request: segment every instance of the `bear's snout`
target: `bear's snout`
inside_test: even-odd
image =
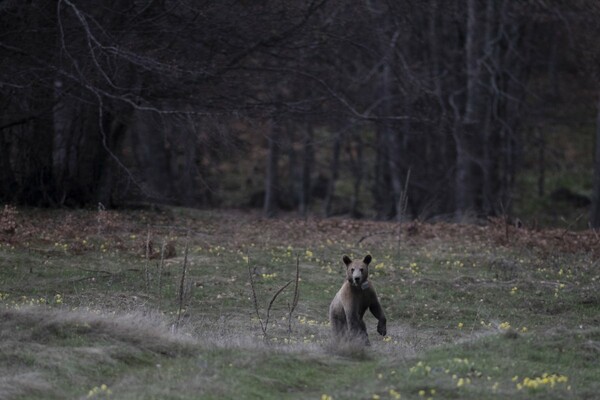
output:
[[[357,268],[356,269],[352,271],[352,273],[350,281],[352,285],[356,286],[360,286],[364,279],[363,271],[361,269]]]

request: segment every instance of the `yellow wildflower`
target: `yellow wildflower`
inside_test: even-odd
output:
[[[550,374],[544,373],[541,377],[537,377],[533,378],[525,377],[521,383],[517,383],[517,389],[520,390],[524,388],[532,389],[534,390],[544,386],[549,386],[552,388],[558,383],[566,383],[569,379],[565,376],[557,374]]]

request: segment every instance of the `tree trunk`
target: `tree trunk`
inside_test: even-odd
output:
[[[593,186],[593,190],[591,211],[590,220],[590,226],[595,229],[600,228],[600,97],[599,95],[597,106],[597,112],[596,127],[595,140],[596,138],[595,147],[594,171]]]
[[[497,187],[496,183],[497,165],[496,161],[497,157],[493,144],[495,135],[494,128],[494,124],[492,112],[493,103],[490,97],[489,88],[485,92],[481,91],[482,95],[482,101],[485,100],[484,108],[482,108],[483,123],[481,124],[482,130],[482,162],[480,166],[482,173],[482,208],[485,215],[494,215],[498,198]],[[495,0],[488,0],[486,7],[484,33],[484,41],[482,47],[482,52],[483,62],[490,63],[494,66],[498,64],[496,47],[493,43],[495,34]],[[485,69],[480,72],[482,81],[485,82],[487,88],[493,87],[494,74]]]
[[[349,142],[348,148],[348,154],[353,176],[353,189],[350,208],[350,213],[353,218],[357,218],[361,217],[361,213],[359,209],[359,198],[364,173],[363,170],[363,144],[360,138],[360,135],[356,135],[356,146]]]
[[[397,205],[402,188],[400,174],[400,164],[402,159],[399,132],[389,119],[383,119],[377,122],[377,141],[375,195],[375,205],[378,218],[388,219],[398,214]],[[392,30],[393,18],[390,14],[390,5],[383,1],[372,0],[368,2],[375,30],[378,54],[381,59],[379,69],[376,94],[380,102],[377,112],[380,117],[388,118],[394,114],[394,87],[396,83],[393,79],[393,65],[397,42],[401,35],[399,30]]]
[[[545,139],[539,127],[536,127],[536,140],[538,144],[538,197],[542,198],[545,194]]]
[[[339,132],[335,134],[334,139],[332,154],[332,158],[330,166],[330,178],[328,183],[327,192],[324,205],[324,215],[327,217],[331,216],[332,212],[332,208],[333,200],[335,193],[335,185],[339,175],[339,164],[341,141],[341,135]]]
[[[5,139],[10,135],[15,127],[4,129],[0,129],[0,201],[5,202],[11,202],[15,190],[17,182],[16,182],[12,166],[10,161],[11,147],[10,139]]]
[[[302,160],[301,181],[299,195],[299,213],[303,216],[307,214],[310,198],[311,176],[311,166],[313,162],[313,136],[314,134],[312,124],[308,124],[302,140]]]
[[[269,121],[269,125],[268,128],[270,131],[267,136],[268,148],[267,163],[265,183],[265,195],[263,211],[264,215],[269,218],[273,218],[277,215],[278,207],[278,179],[279,141],[278,128],[274,121]]]
[[[28,143],[21,154],[27,172],[21,195],[21,201],[34,206],[41,206],[56,205],[55,189],[52,179],[52,160],[53,130],[53,115],[52,110],[53,96],[50,90],[43,86],[37,86],[34,91],[30,104],[32,110],[46,109],[46,111],[33,119],[31,126],[27,131],[28,138],[22,142]]]
[[[480,86],[480,69],[478,64],[480,55],[478,38],[480,29],[478,23],[477,0],[467,0],[467,24],[465,49],[466,61],[467,90],[465,108],[460,132],[457,132],[456,149],[457,156],[456,165],[455,199],[456,203],[456,216],[460,220],[470,212],[477,211],[477,203],[478,189],[475,171],[476,163],[475,157],[479,154],[477,147],[480,124],[480,109],[481,105]]]
[[[193,121],[189,118],[186,125],[180,130],[173,129],[169,126],[169,134],[174,143],[170,150],[172,154],[171,161],[170,175],[174,182],[174,188],[181,204],[190,207],[196,205],[196,195],[195,185],[197,173],[196,162],[198,157],[197,152],[196,138]]]
[[[117,173],[119,166],[116,157],[119,152],[120,148],[128,127],[126,123],[117,119],[112,115],[107,113],[105,116],[106,121],[104,130],[106,135],[102,158],[100,173],[101,173],[97,192],[97,202],[102,203],[105,208],[112,208],[115,204],[114,199],[117,177]]]
[[[403,196],[403,187],[401,175],[402,150],[401,141],[401,132],[393,128],[389,120],[382,122],[382,130],[387,140],[389,150],[388,165],[392,191],[390,194],[393,212],[399,222],[403,217],[403,212],[401,203]],[[383,101],[383,112],[384,116],[392,115],[391,92],[391,67],[389,64],[390,55],[388,54],[385,61],[381,75],[381,94]],[[409,107],[405,107],[405,112],[408,108]]]
[[[68,202],[72,205],[76,204],[82,206],[86,200],[82,198],[83,193],[79,191],[78,196],[74,196],[72,186],[78,184],[73,179],[72,172],[77,170],[77,162],[72,160],[77,158],[76,152],[79,147],[75,145],[77,137],[83,130],[80,123],[84,105],[79,104],[63,94],[64,82],[59,79],[55,80],[53,118],[54,126],[53,125],[52,170],[55,196],[58,205],[63,206]]]
[[[473,208],[474,204],[473,198],[472,177],[470,172],[471,164],[462,141],[457,141],[456,156],[456,166],[455,189],[455,199],[457,219],[461,220],[469,210]]]
[[[389,161],[390,153],[388,137],[382,128],[382,124],[377,124],[376,141],[375,170],[373,184],[374,205],[377,219],[389,219],[393,214],[393,196],[389,195],[394,192],[391,187]]]

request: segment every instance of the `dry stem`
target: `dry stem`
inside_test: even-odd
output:
[[[188,252],[189,249],[190,235],[189,229],[188,229],[185,249],[184,252],[184,259],[182,268],[182,272],[180,284],[179,297],[179,303],[177,319],[175,326],[178,328],[180,323],[183,306],[185,295],[185,282],[187,270]]]

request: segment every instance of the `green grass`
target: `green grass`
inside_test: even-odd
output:
[[[161,213],[109,213],[99,218],[96,212],[80,212],[21,210],[17,234],[2,237],[0,248],[0,289],[2,321],[0,328],[0,399],[70,398],[161,399],[285,398],[392,399],[400,395],[402,399],[565,398],[592,398],[599,390],[600,363],[600,274],[593,254],[575,251],[566,254],[553,248],[517,242],[501,245],[491,227],[423,226],[416,236],[395,237],[396,226],[388,223],[286,218],[272,221],[241,213],[199,211],[173,208]],[[361,257],[372,253],[371,277],[388,318],[388,337],[382,339],[375,331],[376,321],[370,314],[365,318],[373,346],[365,349],[331,344],[326,308],[343,281],[341,256]],[[278,289],[294,278],[297,261],[300,267],[299,302],[289,325],[289,306],[293,298],[293,284],[281,293],[271,307],[267,341],[262,335],[249,282],[249,270],[253,272],[260,317],[265,320],[268,304]],[[177,257],[166,260],[159,290],[158,259],[146,260],[142,255],[149,225],[155,250],[167,239],[176,241]],[[190,233],[183,313],[178,317],[179,289],[188,229]]]

